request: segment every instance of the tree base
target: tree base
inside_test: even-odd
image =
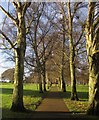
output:
[[[90,108],[90,109],[87,110],[87,115],[94,115],[94,110]]]
[[[73,97],[75,96],[71,97],[71,100],[75,100],[78,101],[79,100],[78,97]]]
[[[26,112],[26,110],[24,106],[19,104],[18,105],[12,104],[12,106],[10,110],[14,112]]]
[[[66,90],[62,90],[62,92],[66,92]]]
[[[43,93],[43,91],[39,91],[39,93]]]
[[[45,92],[48,90],[44,89],[44,93]]]
[[[99,105],[97,103],[97,106],[94,106],[91,104],[88,109],[87,111],[87,115],[94,115],[99,116]]]

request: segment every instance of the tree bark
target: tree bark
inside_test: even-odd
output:
[[[74,57],[74,50],[72,40],[70,37],[71,41],[70,39],[70,66],[71,80],[71,100],[78,100],[78,98],[76,88],[76,83],[75,70]]]
[[[62,79],[61,84],[61,88],[63,92],[66,92],[66,88],[64,78],[64,72],[62,68],[62,74],[61,72]]]
[[[36,57],[37,70],[38,76],[39,88],[39,92],[42,93],[43,92],[42,88],[42,84],[41,71],[42,70],[41,67],[40,59],[39,59],[37,45],[37,30],[38,24],[39,23],[35,24],[34,40],[33,43],[34,50]]]
[[[61,83],[61,87],[63,92],[66,92],[66,87],[64,77],[64,66],[65,60],[64,62],[65,56],[64,57],[65,51],[65,24],[64,15],[63,17],[63,36],[62,49],[62,62],[61,75],[62,80]]]
[[[43,81],[44,87],[44,91],[46,91],[46,67],[45,54],[45,47],[44,38],[42,42],[43,42],[43,61],[42,59],[43,65],[42,69],[43,75]]]
[[[68,29],[69,35],[70,45],[69,49],[70,47],[70,67],[71,81],[71,100],[78,100],[78,98],[76,88],[76,83],[75,70],[75,60],[74,62],[75,55],[75,51],[73,43],[73,39],[72,35],[73,31],[72,30],[73,26],[72,25],[73,19],[71,13],[70,2],[68,2],[68,15],[69,19],[68,17],[69,21],[69,31]]]
[[[15,69],[14,78],[14,82],[13,97],[11,110],[16,111],[21,111],[25,110],[23,103],[23,83],[24,67],[24,61],[26,46],[26,31],[25,24],[25,20],[21,13],[18,13],[19,21],[19,25],[17,35],[17,48],[15,50]]]
[[[16,10],[17,14],[17,18],[16,20],[9,16],[9,13],[7,14],[9,18],[10,17],[12,20],[13,21],[14,19],[14,22],[17,28],[17,35],[16,44],[14,45],[15,59],[15,66],[14,81],[14,85],[13,94],[12,103],[11,110],[14,111],[23,111],[25,110],[23,102],[23,83],[24,67],[24,62],[26,47],[26,33],[25,18],[25,14],[27,9],[30,5],[32,3],[28,2],[24,2],[23,6],[21,2],[16,2],[18,3],[13,2],[13,4]]]
[[[43,81],[44,87],[44,91],[46,91],[46,72],[45,63],[44,61],[43,68]]]
[[[37,70],[38,68],[38,75],[39,87],[39,92],[42,93],[43,93],[42,86],[42,81],[41,74],[41,70],[39,66],[39,64]]]
[[[26,46],[26,33],[25,18],[25,14],[28,7],[30,6],[31,2],[24,2],[24,4],[23,4],[20,2],[12,2],[13,6],[14,5],[17,16],[16,19],[11,15],[9,11],[6,11],[0,4],[0,11],[1,9],[3,13],[9,18],[10,18],[15,25],[17,29],[17,38],[15,44],[13,44],[12,40],[9,39],[4,33],[0,31],[10,45],[14,50],[15,54],[15,68],[14,79],[14,83],[13,96],[11,110],[14,111],[24,111],[25,109],[23,103],[23,83],[24,67],[24,61]]]
[[[96,24],[96,27],[94,27],[94,20],[97,19],[98,21],[98,16],[94,16],[95,14],[95,7],[96,3],[94,2],[89,2],[88,5],[88,16],[86,26],[85,28],[86,32],[86,45],[88,57],[89,69],[89,106],[87,112],[87,114],[94,115],[99,115],[99,29]]]
[[[37,50],[36,46],[35,49],[36,58],[37,68],[38,77],[39,87],[39,92],[42,93],[43,92],[42,88],[42,84],[41,71],[41,65],[39,61]]]
[[[87,114],[95,115],[99,115],[99,53],[94,54],[92,57],[89,57],[89,107],[87,111]]]

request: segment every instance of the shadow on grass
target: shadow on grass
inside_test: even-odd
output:
[[[83,99],[80,101],[84,100],[82,101],[87,101],[88,99],[88,94],[90,93],[86,92],[78,92],[78,98]]]
[[[81,101],[87,101],[88,99],[88,92],[77,92],[78,96],[78,97],[80,100]],[[60,93],[60,94],[63,99],[66,98],[64,99],[69,99],[71,96],[71,92],[67,91],[66,93],[64,92],[65,93],[61,92]]]
[[[32,90],[24,90],[24,95],[27,96],[40,97],[44,94],[39,92],[40,91]],[[12,94],[13,93],[13,89],[9,88],[2,88],[2,94]]]
[[[71,92],[67,91],[68,92],[64,92],[58,91],[60,92],[50,92],[46,93],[49,95],[45,96],[48,98],[55,99],[59,98],[58,99],[60,98],[61,99],[61,98],[66,99],[70,99],[71,95]],[[87,101],[88,99],[88,92],[78,92],[78,98],[82,101]],[[60,96],[61,96],[62,97],[60,97]]]
[[[2,94],[12,94],[13,93],[13,89],[9,88],[0,88],[1,91],[2,89]]]
[[[54,91],[56,92],[45,92],[49,95],[45,97],[53,99],[55,99],[59,98],[59,95],[63,98],[69,99],[71,95],[71,92],[67,91],[68,92],[64,92],[58,91],[60,92]],[[27,96],[40,97],[45,93],[40,93],[39,91],[35,90],[24,90],[24,95]],[[82,99],[83,100],[87,100],[88,98],[88,92],[78,92],[78,98]],[[13,89],[9,88],[2,88],[2,94],[12,94],[13,93]]]
[[[33,111],[27,112],[29,111],[25,112],[13,112],[7,109],[3,109],[2,112],[3,110],[2,114],[3,112],[2,119],[3,120],[8,120],[6,119],[11,120],[18,120],[16,119],[23,120],[27,120],[27,118],[30,120],[40,119],[44,119],[48,118],[52,120],[53,119],[63,119],[64,120],[64,118],[67,120],[99,120],[98,117],[94,116],[88,116],[85,114],[78,113],[74,114],[75,113],[71,113],[67,112],[69,113],[61,112],[37,112]]]

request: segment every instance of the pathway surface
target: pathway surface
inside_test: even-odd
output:
[[[59,91],[58,93],[58,88],[56,86],[52,86],[50,92],[48,92],[47,96],[43,99],[41,104],[37,107],[36,111],[39,112],[69,112],[69,111],[62,98],[61,97]]]

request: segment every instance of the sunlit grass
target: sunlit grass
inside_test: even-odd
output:
[[[88,107],[88,86],[86,85],[77,85],[77,92],[79,100],[80,101],[76,101],[70,100],[71,92],[71,87],[69,86],[67,86],[66,90],[68,91],[66,93],[62,93],[62,96],[66,104],[66,105],[68,108],[70,112],[86,112],[86,111]]]
[[[3,118],[22,118],[26,119],[29,118],[33,118],[35,114],[32,112],[26,113],[18,112],[20,113],[10,111],[10,109],[12,102],[12,96],[13,88],[13,84],[9,83],[5,83],[1,86],[0,84],[0,88],[2,88],[2,106],[3,114]],[[71,89],[70,86],[67,86],[67,92],[65,93],[60,92],[66,104],[69,109],[70,112],[85,112],[87,110],[88,104],[88,86],[78,85],[80,86],[77,86],[78,95],[79,99],[79,101],[71,101],[70,98],[70,93]],[[34,111],[36,107],[36,103],[37,105],[42,99],[45,94],[46,96],[46,93],[39,93],[38,88],[39,87],[35,84],[24,84],[24,96],[23,101],[24,99],[24,105],[26,109]],[[92,117],[85,116],[85,117],[89,118],[85,120],[98,120],[98,119],[92,116]],[[75,115],[77,115],[77,117],[78,119],[80,115],[79,114],[75,114],[74,115],[75,118]],[[70,119],[71,119],[71,117],[73,116],[69,115]]]
[[[41,101],[42,97],[43,94],[39,93],[39,90],[38,92],[36,84],[24,84],[24,96],[23,101],[24,99],[24,105],[27,106],[25,107],[29,109],[29,105],[32,105],[32,110],[36,109],[35,108],[35,104],[39,101]],[[8,84],[2,84],[2,107],[8,109],[11,107],[12,98],[13,86],[11,83],[6,83]]]
[[[2,113],[3,117],[9,117],[7,118],[13,117],[22,117],[23,119],[23,116],[27,116],[25,115],[29,116],[29,114],[23,113],[18,113],[19,116],[17,116],[17,113],[15,112],[10,111],[11,106],[12,102],[13,85],[12,83],[4,83],[1,85],[0,83],[0,89],[2,92],[1,91],[2,97]],[[26,109],[34,111],[36,108],[38,104],[40,104],[41,101],[43,97],[46,93],[39,93],[38,88],[39,87],[35,84],[24,84],[24,98],[23,96],[24,105]]]

